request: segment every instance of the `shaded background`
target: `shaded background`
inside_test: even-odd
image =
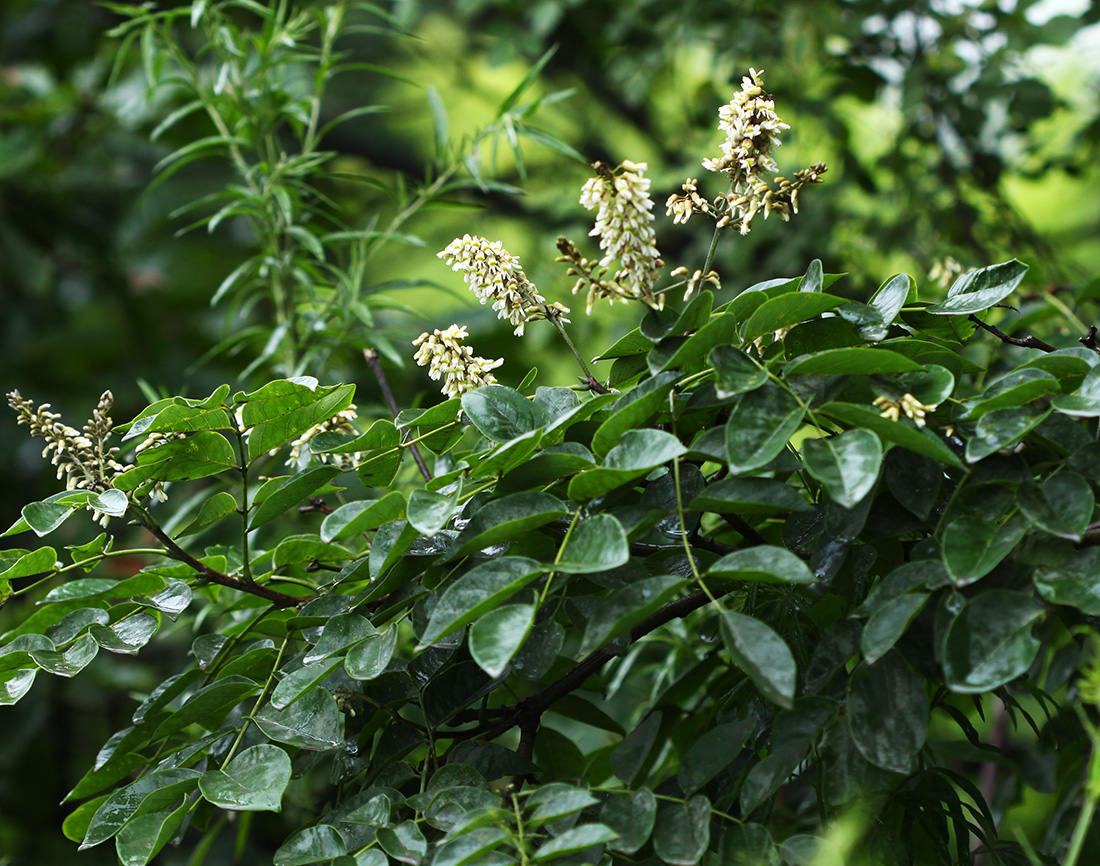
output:
[[[701,266],[710,236],[695,224],[674,227],[659,204],[718,150],[717,107],[729,99],[749,66],[763,70],[781,117],[793,126],[777,156],[783,174],[822,159],[830,165],[823,185],[805,190],[801,213],[789,224],[758,221],[749,237],[725,238],[715,262],[726,298],[758,280],[801,274],[811,259],[822,258],[826,272],[850,274],[836,289],[864,301],[881,282],[900,270],[914,275],[926,300],[943,292],[927,275],[947,255],[973,268],[1016,256],[1033,266],[1021,295],[1020,316],[1002,327],[1036,328],[1100,292],[1100,10],[1088,2],[962,2],[683,0],[572,0],[425,2],[384,3],[411,38],[352,37],[342,44],[355,58],[393,70],[422,86],[383,75],[351,74],[335,79],[325,113],[378,102],[390,111],[348,122],[324,141],[346,171],[416,185],[431,167],[433,131],[425,84],[439,91],[453,141],[476,130],[546,49],[558,46],[534,92],[569,94],[542,107],[532,121],[591,159],[648,161],[662,254],[669,265]],[[78,427],[106,387],[115,392],[119,422],[139,412],[150,392],[204,396],[224,381],[243,389],[276,375],[266,366],[241,379],[263,337],[231,354],[211,350],[231,332],[268,322],[269,310],[209,306],[215,288],[254,249],[243,221],[175,236],[188,223],[171,212],[233,179],[219,160],[198,161],[146,195],[157,161],[172,149],[211,132],[197,114],[153,144],[148,134],[178,102],[171,92],[148,93],[137,56],[119,58],[112,12],[78,0],[0,0],[0,384],[53,407]],[[574,341],[595,351],[631,326],[633,317],[603,305],[588,319],[555,255],[554,238],[566,233],[591,256],[587,215],[576,201],[588,167],[550,148],[525,143],[525,178],[507,150],[500,152],[497,179],[521,187],[522,195],[461,193],[420,214],[408,229],[424,239],[424,247],[388,246],[373,264],[372,281],[419,280],[436,284],[392,291],[376,311],[378,330],[400,348],[424,329],[466,322],[476,353],[506,359],[499,379],[514,386],[534,366],[544,384],[567,384],[574,373],[546,326],[532,325],[521,341],[470,296],[433,253],[464,231],[502,239],[546,297],[574,307]],[[17,709],[0,708],[0,864],[63,862],[77,855],[57,830],[68,809],[57,805],[105,739],[133,710],[131,697],[160,681],[164,659],[155,646],[139,658],[101,657],[75,682],[42,677]],[[57,490],[35,444],[9,415],[0,426],[0,523],[11,525],[23,504]],[[365,326],[348,347],[335,347],[320,378],[358,383],[361,407],[381,398],[358,353],[373,337]],[[356,227],[392,212],[384,191],[340,186],[330,189]],[[438,398],[422,370],[385,361],[401,405]],[[1016,803],[1015,821],[1037,835],[1047,817],[1042,793],[1004,791],[1001,809]],[[81,863],[115,862],[110,848],[79,854]],[[700,178],[704,195],[723,192],[721,178]],[[1048,338],[1068,346],[1081,334],[1068,331]],[[95,534],[74,527],[71,544]],[[184,854],[167,853],[162,862],[187,862]]]

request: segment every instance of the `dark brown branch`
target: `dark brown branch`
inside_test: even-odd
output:
[[[1091,546],[1100,546],[1100,523],[1094,523],[1087,527],[1085,532],[1083,533],[1081,541],[1077,543],[1076,547],[1081,548]]]
[[[1047,352],[1057,351],[1056,347],[1032,335],[1022,338],[1013,337],[1006,334],[997,328],[984,322],[975,315],[971,314],[968,319],[1006,343],[1020,347],[1037,349]]]
[[[317,512],[326,515],[333,513],[334,509],[329,506],[319,497],[310,497],[308,500],[309,505],[298,507],[298,513],[303,514],[313,512]]]
[[[1100,345],[1097,340],[1097,326],[1091,326],[1086,336],[1079,338],[1079,342],[1086,347],[1095,351],[1100,351]]]
[[[396,419],[400,411],[381,366],[378,351],[371,349],[365,349],[363,353],[366,361],[377,381],[389,408]],[[427,467],[415,443],[411,444],[409,448],[420,471],[425,481],[431,481],[433,476]],[[397,429],[404,431],[403,426]]]
[[[720,516],[737,532],[748,542],[754,545],[765,545],[769,544],[766,538],[739,515],[731,513],[721,513]]]
[[[188,565],[210,582],[264,598],[277,607],[282,608],[296,607],[311,600],[312,596],[297,597],[272,590],[260,584],[235,578],[212,569],[182,548],[166,533],[157,525],[148,521],[143,516],[138,521],[164,545],[173,558]]]
[[[585,681],[619,653],[616,648],[605,647],[596,651],[568,671],[544,690],[518,704],[498,722],[489,723],[470,730],[452,733],[437,732],[437,736],[447,737],[457,740],[478,737],[491,741],[517,725],[523,730],[527,726],[537,724],[542,715],[558,700],[582,686]],[[704,592],[699,590],[667,604],[644,620],[630,632],[630,643],[635,642],[670,621],[684,616],[707,604],[711,598]]]

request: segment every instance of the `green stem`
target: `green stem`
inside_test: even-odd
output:
[[[579,506],[574,513],[570,524],[555,557],[553,565],[557,566],[560,562],[571,535],[579,520],[581,509]],[[546,580],[540,595],[536,609],[541,608],[547,597],[553,579],[557,571],[552,570],[546,575]]]
[[[590,389],[602,394],[611,393],[608,389],[601,385],[592,373],[578,350],[568,335],[563,325],[560,321],[560,316],[548,311],[548,318],[559,333],[581,368]]]
[[[258,697],[251,710],[245,717],[241,728],[219,769],[224,771],[234,756],[244,736],[271,689],[282,658],[291,639],[288,634],[284,639],[272,668]]]

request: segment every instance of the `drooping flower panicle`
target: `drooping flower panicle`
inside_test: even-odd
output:
[[[520,266],[518,257],[503,249],[501,241],[490,242],[485,238],[466,234],[461,238],[457,238],[438,254],[453,270],[462,274],[464,280],[483,304],[490,301],[499,318],[509,321],[514,327],[515,336],[522,336],[526,322],[541,318],[559,317],[570,311],[558,303],[549,304],[527,277]]]
[[[490,360],[475,356],[471,348],[460,343],[468,334],[466,327],[455,324],[442,331],[436,328],[432,334],[425,332],[413,341],[413,345],[419,347],[414,357],[419,366],[428,366],[429,377],[434,380],[444,379],[441,391],[448,397],[456,397],[466,392],[485,385],[496,384],[497,380],[491,371],[503,364],[503,359]]]
[[[596,297],[607,298],[612,301],[640,300],[653,308],[663,308],[663,297],[654,294],[653,287],[663,262],[656,246],[656,236],[653,227],[653,203],[649,193],[651,180],[643,177],[648,165],[627,160],[613,170],[604,163],[596,163],[597,176],[589,179],[582,188],[580,203],[587,209],[597,211],[594,228],[588,234],[600,237],[600,247],[605,253],[599,264],[606,268],[618,260],[619,266],[611,280],[581,280],[574,289],[574,293],[587,282],[589,288],[587,307],[589,312]]]

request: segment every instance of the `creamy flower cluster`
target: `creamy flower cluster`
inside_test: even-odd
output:
[[[329,432],[357,435],[358,431],[351,423],[357,419],[357,407],[353,404],[335,415],[311,427],[300,436],[292,441],[286,465],[297,466],[312,440],[319,434]],[[322,452],[316,456],[323,462],[328,462],[341,468],[352,468],[362,459],[362,452],[340,453]]]
[[[425,332],[412,342],[419,347],[414,357],[419,366],[429,366],[429,377],[434,380],[445,379],[441,391],[448,397],[455,397],[484,385],[496,384],[497,380],[491,371],[503,364],[503,359],[490,360],[475,356],[471,348],[460,343],[468,336],[467,328],[456,324],[442,331],[436,328],[432,334]]]
[[[27,425],[32,436],[44,438],[46,444],[41,456],[50,458],[50,463],[57,467],[57,479],[65,478],[67,490],[103,491],[111,487],[114,477],[130,468],[114,459],[119,448],[107,446],[113,426],[109,413],[113,405],[113,394],[109,391],[104,391],[89,420],[81,432],[61,422],[59,413],[50,412],[50,404],[43,404],[37,407],[20,395],[17,390],[7,394],[9,406],[17,413],[17,423]],[[109,519],[108,515],[96,513],[98,522],[105,526]]]
[[[760,72],[750,68],[749,75],[743,77],[741,89],[730,102],[719,109],[719,130],[725,133],[726,139],[721,145],[722,155],[715,159],[705,159],[702,164],[709,171],[725,171],[730,178],[734,192],[745,193],[765,174],[774,174],[778,169],[772,154],[781,143],[779,137],[781,132],[790,128],[775,112],[774,98],[764,91]]]
[[[606,268],[618,259],[619,267],[612,279],[589,282],[587,308],[590,312],[595,297],[605,297],[612,301],[640,300],[652,307],[659,309],[663,306],[663,297],[653,295],[653,286],[663,262],[659,257],[653,225],[653,204],[649,193],[651,180],[643,177],[648,165],[627,160],[614,170],[602,163],[596,163],[597,176],[588,180],[582,188],[580,202],[587,210],[597,210],[595,226],[588,234],[600,237],[600,246],[605,254],[598,264]],[[574,293],[583,285],[582,281],[574,289]]]
[[[881,409],[881,416],[895,421],[899,420],[901,414],[904,413],[906,417],[913,421],[917,427],[924,427],[926,423],[925,418],[927,413],[935,411],[938,404],[922,404],[912,393],[906,393],[896,400],[883,396],[877,397],[872,404]]]
[[[666,211],[678,223],[686,223],[694,213],[706,214],[716,218],[719,228],[735,221],[740,233],[747,234],[757,213],[762,211],[766,219],[774,211],[785,221],[798,211],[798,192],[806,185],[819,182],[827,167],[820,162],[795,173],[792,178],[774,177],[774,187],[767,177],[778,171],[773,152],[781,145],[780,134],[789,127],[775,112],[774,98],[764,91],[760,72],[750,68],[749,76],[743,77],[741,89],[730,102],[719,109],[719,129],[727,136],[721,145],[722,156],[702,161],[703,167],[711,171],[726,173],[730,180],[730,190],[713,205],[698,193],[696,179],[690,178],[682,185],[683,193],[670,196],[666,202]]]
[[[29,425],[31,435],[45,439],[46,443],[42,457],[49,457],[51,464],[57,467],[57,479],[65,478],[67,490],[84,489],[98,491],[108,489],[114,476],[130,468],[113,459],[119,448],[106,445],[113,426],[109,413],[113,403],[113,395],[109,390],[103,393],[90,419],[84,426],[83,432],[62,423],[60,414],[49,411],[51,404],[43,404],[36,408],[16,391],[8,393],[9,406],[17,413],[17,423]]]
[[[570,311],[558,303],[548,304],[521,269],[518,257],[503,249],[501,241],[490,242],[485,238],[466,234],[461,238],[456,239],[437,255],[457,272],[462,273],[464,280],[483,304],[490,301],[499,318],[509,321],[515,328],[514,333],[518,336],[523,335],[526,322],[536,319],[562,315]]]

